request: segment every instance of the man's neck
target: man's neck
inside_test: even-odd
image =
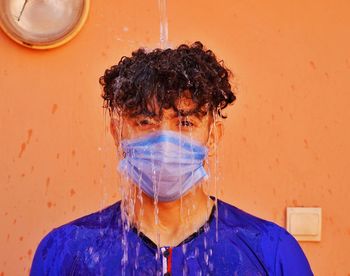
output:
[[[159,246],[176,246],[193,233],[197,231],[208,220],[214,204],[214,201],[206,195],[200,185],[198,185],[178,200],[170,202],[159,202],[155,206],[154,199],[142,194],[142,203],[138,198],[135,202],[134,212],[135,216],[133,222],[137,229]]]

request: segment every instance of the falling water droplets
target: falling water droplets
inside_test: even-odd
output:
[[[181,247],[182,247],[182,251],[183,255],[186,255],[187,250],[187,246],[186,243],[183,243]]]
[[[197,247],[195,247],[194,254],[195,258],[198,258],[199,256],[199,248]]]
[[[165,0],[158,0],[158,3],[160,15],[160,47],[163,49],[167,47],[168,45],[168,30],[167,11],[167,1]]]
[[[137,262],[139,262],[140,246],[140,242],[138,241],[136,246],[135,251],[136,256],[134,266],[135,271],[137,271],[138,267],[139,267],[139,263]]]
[[[204,259],[207,266],[209,263],[209,257],[207,252],[205,250],[204,255]]]

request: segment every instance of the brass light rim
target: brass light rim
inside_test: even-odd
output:
[[[61,46],[65,44],[71,40],[79,33],[86,22],[87,20],[90,8],[90,0],[83,0],[83,4],[84,4],[82,12],[78,22],[77,23],[73,29],[67,34],[60,38],[48,43],[49,44],[36,44],[30,43],[24,40],[23,39],[7,29],[6,23],[4,23],[0,16],[0,27],[7,36],[17,43],[28,48],[40,50],[45,50],[55,48]]]

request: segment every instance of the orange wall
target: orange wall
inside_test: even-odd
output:
[[[231,1],[200,1],[168,0],[169,39],[172,45],[200,40],[217,53],[236,74],[236,81],[239,89],[237,103],[230,109],[220,155],[220,194],[221,198],[253,214],[284,225],[286,206],[319,206],[323,208],[323,226],[322,241],[318,243],[301,243],[316,275],[347,275],[350,271],[349,259],[346,253],[350,251],[350,221],[347,212],[350,199],[348,188],[349,176],[350,135],[348,122],[350,97],[350,31],[349,2],[340,0],[304,1]],[[157,1],[127,1],[106,0],[92,2],[90,15],[86,24],[78,36],[65,46],[50,51],[35,51],[17,45],[0,32],[0,58],[1,178],[0,275],[23,275],[28,273],[34,252],[39,241],[52,228],[112,203],[118,199],[115,152],[102,109],[98,79],[105,69],[139,46],[155,47],[159,41],[159,17]]]

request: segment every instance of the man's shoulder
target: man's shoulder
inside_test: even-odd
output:
[[[98,236],[104,236],[104,235],[118,232],[120,221],[120,201],[115,203],[98,211],[89,214],[71,221],[60,226],[54,228],[42,239],[40,243],[41,246],[50,247],[54,245],[59,246],[63,246],[64,243],[69,243],[70,247],[74,245],[74,243],[82,245],[84,244],[84,241],[91,242],[93,237]]]
[[[219,200],[218,204],[219,212],[219,221],[221,220],[223,227],[223,234],[228,238],[233,235],[250,247],[254,249],[262,258],[266,259],[276,255],[278,246],[281,236],[289,235],[292,240],[294,238],[287,232],[288,231],[276,223],[256,216],[245,211],[235,206]]]
[[[275,271],[273,275],[305,275],[309,276],[313,274],[304,252],[295,238],[284,228],[273,222],[257,217],[230,204],[219,200],[218,206],[219,208],[219,217],[224,229],[224,235],[233,235],[254,251],[254,255],[260,259],[265,266],[267,271]]]
[[[79,260],[89,261],[94,256],[94,252],[100,248],[104,248],[105,244],[117,240],[121,234],[119,233],[120,207],[120,202],[118,202],[101,210],[79,218],[51,230],[41,241],[36,251],[31,270],[31,275],[53,275],[70,274],[64,269],[71,269],[79,263]],[[56,274],[59,270],[61,274]]]
[[[96,228],[100,231],[109,228],[113,228],[117,226],[120,215],[121,210],[120,209],[120,201],[115,203],[104,208],[100,210],[78,218],[73,220],[58,227],[53,229],[53,233],[54,232],[66,231],[70,229],[77,229],[81,230],[94,231]]]
[[[253,231],[257,231],[261,234],[279,234],[279,232],[285,230],[284,228],[280,226],[276,223],[256,216],[229,203],[225,202],[221,200],[218,200],[219,215],[219,219],[225,220],[225,224],[234,228],[241,228]]]

